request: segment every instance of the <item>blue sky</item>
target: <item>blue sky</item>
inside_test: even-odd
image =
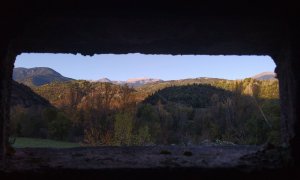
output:
[[[154,55],[132,54],[120,55],[108,54],[89,56],[66,54],[46,54],[48,53],[39,54],[35,53],[31,54],[27,54],[23,53],[16,58],[15,67],[24,67],[28,68],[37,67],[49,67],[55,70],[64,76],[76,79],[97,80],[101,78],[106,77],[112,80],[126,80],[130,78],[140,78],[142,77],[157,78],[165,80],[171,80],[201,77],[211,77],[229,79],[240,79],[253,76],[254,75],[262,72],[269,71],[274,72],[275,64],[269,56],[222,56],[192,55],[173,56],[171,55]]]

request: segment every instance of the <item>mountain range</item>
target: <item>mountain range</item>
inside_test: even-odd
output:
[[[48,84],[52,82],[66,82],[74,80],[74,79],[62,76],[61,74],[50,68],[46,67],[25,68],[19,67],[20,68],[15,68],[13,72],[13,80],[31,87],[34,87],[43,85]],[[160,79],[148,78],[135,78],[129,79],[125,81],[114,81],[107,78],[103,78],[92,82],[107,82],[120,85],[124,85],[126,84],[130,87],[141,87],[141,86],[149,84],[166,82]],[[258,74],[251,77],[251,78],[259,80],[268,80],[275,79],[276,75],[275,73],[271,72],[265,72]],[[212,78],[205,78],[208,79],[214,79]]]
[[[263,72],[261,73],[260,73],[251,77],[251,78],[259,80],[272,80],[276,79],[276,74],[272,72]]]
[[[23,68],[19,67],[21,68],[14,68],[13,73],[13,80],[31,87],[45,85],[43,84],[48,84],[52,82],[64,82],[73,80],[75,80],[70,78],[62,76],[61,74],[50,68],[44,67],[27,68]]]
[[[142,86],[148,84],[160,82],[162,82],[164,81],[160,79],[148,78],[135,78],[129,79],[125,81],[111,81],[111,80],[107,78],[103,78],[96,81],[97,82],[109,82],[114,84],[123,85],[127,84],[130,87],[137,87]]]

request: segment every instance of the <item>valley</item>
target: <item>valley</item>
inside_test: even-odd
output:
[[[35,69],[36,74],[21,72],[29,76],[14,75],[16,81],[28,85],[30,88],[18,83],[13,94],[11,124],[12,137],[21,137],[41,138],[73,142],[88,146],[121,146],[136,145],[140,146],[151,145],[198,145],[204,142],[227,142],[231,144],[246,144],[259,145],[268,142],[274,144],[280,144],[280,115],[278,82],[270,72],[266,80],[266,73],[241,80],[230,80],[204,77],[169,81],[142,78],[130,80],[131,84],[123,83],[103,79],[98,81],[76,80],[62,76],[58,73],[48,69]],[[36,78],[40,83],[33,83]],[[43,82],[40,77],[48,80]],[[27,89],[21,92],[20,89]]]

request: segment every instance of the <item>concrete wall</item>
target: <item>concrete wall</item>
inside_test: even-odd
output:
[[[109,3],[93,3],[89,1],[37,1],[29,0],[24,2],[11,0],[6,6],[1,6],[0,19],[3,25],[0,30],[1,43],[0,58],[0,154],[4,155],[7,138],[9,115],[9,104],[10,84],[14,60],[17,55],[23,52],[54,53],[80,53],[84,55],[89,55],[105,53],[128,53],[161,54],[198,54],[221,55],[271,55],[277,65],[276,71],[279,76],[282,117],[283,142],[290,144],[294,158],[299,164],[300,160],[298,153],[299,149],[300,127],[299,119],[300,107],[299,91],[300,73],[297,72],[299,61],[299,32],[297,17],[297,5],[285,3],[252,3],[244,4],[240,2],[228,1],[222,3],[215,1],[199,4],[194,1],[187,2],[182,0],[166,1],[159,3],[152,1],[148,1],[148,5],[140,4],[133,1],[119,1],[115,0]]]

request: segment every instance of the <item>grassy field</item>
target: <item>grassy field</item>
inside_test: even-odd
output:
[[[51,140],[47,139],[28,138],[23,137],[17,137],[14,144],[12,146],[16,148],[67,148],[80,147],[80,144],[76,143],[67,142]]]

